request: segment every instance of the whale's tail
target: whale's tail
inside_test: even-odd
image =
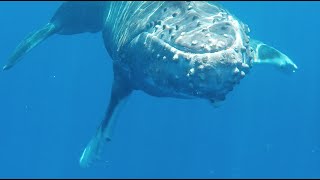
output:
[[[57,32],[57,26],[51,23],[48,23],[42,28],[36,31],[29,34],[17,47],[10,58],[9,58],[8,62],[3,68],[3,70],[7,70],[14,66],[17,63],[22,59],[22,57],[46,39]]]

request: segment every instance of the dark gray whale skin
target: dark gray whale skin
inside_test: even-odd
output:
[[[250,31],[247,25],[242,22],[222,7],[212,2],[156,1],[137,2],[121,1],[101,1],[81,2],[72,1],[62,3],[50,21],[41,28],[27,36],[17,47],[2,70],[8,70],[18,63],[23,56],[46,39],[54,34],[71,35],[82,33],[94,33],[101,32],[107,52],[112,57],[114,78],[110,100],[105,116],[92,139],[84,150],[79,162],[82,167],[87,167],[98,158],[106,141],[110,141],[115,120],[115,115],[126,100],[134,90],[141,90],[152,96],[181,98],[186,99],[199,98],[207,100],[214,104],[224,100],[226,96],[249,72],[252,67],[258,64],[270,65],[282,71],[291,73],[297,71],[297,66],[284,54],[272,47],[257,40],[251,39],[248,35]]]

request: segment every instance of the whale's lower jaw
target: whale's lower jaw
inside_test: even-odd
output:
[[[125,57],[122,62],[124,62],[122,66],[130,69],[132,81],[136,88],[144,91],[154,96],[161,96],[181,98],[201,98],[220,101],[225,99],[226,94],[232,90],[249,71],[250,66],[245,63],[243,53],[234,51],[233,47],[226,50],[212,53],[191,53],[174,47],[157,37],[149,33],[145,32],[137,36],[126,48],[127,49]]]

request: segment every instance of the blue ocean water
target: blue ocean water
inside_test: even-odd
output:
[[[169,178],[253,178],[320,178],[320,111],[318,104],[320,97],[319,54],[320,2],[220,2],[223,6],[243,21],[248,24],[251,30],[251,36],[273,46],[286,54],[298,65],[299,69],[296,73],[289,75],[268,67],[256,66],[227,97],[226,101],[218,108],[213,108],[208,102],[201,100],[185,100],[169,98],[156,98],[141,92],[134,92],[118,117],[115,133],[111,142],[106,146],[102,161],[85,170],[79,166],[78,161],[85,146],[94,134],[97,127],[103,118],[109,99],[113,77],[111,60],[105,50],[100,33],[94,34],[87,33],[71,36],[52,36],[24,57],[22,61],[9,71],[1,72],[0,77],[1,114],[0,135],[0,178],[76,178]],[[0,2],[1,64],[5,64],[9,56],[17,45],[26,35],[47,23],[61,2]]]

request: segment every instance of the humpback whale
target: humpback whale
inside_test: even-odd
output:
[[[26,37],[16,48],[3,70],[8,70],[13,67],[30,51],[46,39],[54,35],[73,35],[83,33],[101,33],[106,50],[112,59],[114,78],[109,103],[104,118],[93,136],[81,155],[79,162],[82,167],[87,167],[94,162],[102,151],[102,146],[111,140],[115,122],[115,115],[133,91],[140,90],[152,96],[161,97],[169,97],[187,99],[201,98],[215,104],[225,100],[227,94],[249,73],[251,68],[259,64],[267,64],[285,72],[295,72],[298,68],[290,58],[278,50],[258,40],[249,37],[250,30],[248,26],[220,5],[212,2],[172,1],[139,1],[135,2],[123,1],[108,1],[74,2],[63,2],[49,22]]]

